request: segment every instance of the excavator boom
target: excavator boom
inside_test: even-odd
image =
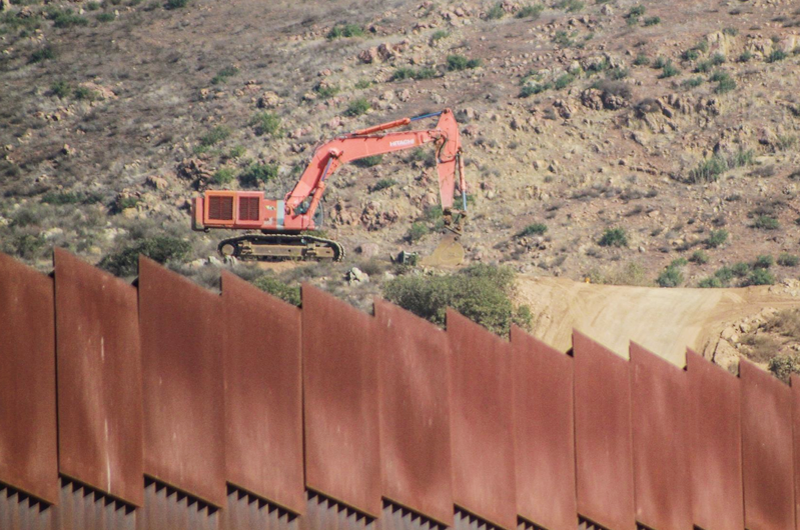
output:
[[[410,149],[430,143],[435,145],[440,197],[446,224],[451,224],[456,178],[458,173],[462,208],[455,211],[458,222],[452,229],[460,233],[460,221],[466,213],[466,185],[464,179],[460,137],[456,120],[450,108],[440,112],[411,118],[405,118],[342,135],[316,148],[308,165],[291,191],[281,200],[267,199],[261,191],[206,191],[202,197],[195,197],[193,203],[193,228],[197,230],[220,229],[261,231],[260,235],[247,235],[228,239],[219,244],[222,254],[261,259],[340,259],[344,256],[341,246],[334,242],[302,233],[320,227],[321,219],[319,207],[329,178],[341,165],[358,159]],[[424,130],[391,131],[416,121],[432,117],[439,117],[436,128]]]

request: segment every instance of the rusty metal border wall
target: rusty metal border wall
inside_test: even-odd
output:
[[[230,276],[225,276],[220,297],[144,259],[138,285],[128,286],[60,252],[54,280],[0,254],[0,506],[0,530],[227,530],[250,529],[287,530],[496,530],[632,530],[694,527],[704,530],[745,530],[784,530],[797,527],[800,474],[800,377],[794,377],[791,388],[744,360],[737,378],[690,351],[684,373],[633,345],[630,362],[576,332],[572,356],[551,349],[514,327],[510,344],[450,311],[445,333],[383,301],[376,302],[376,317],[360,312],[321,291],[305,286],[303,310],[290,307]],[[127,412],[138,398],[143,402],[141,439],[123,447],[151,447],[140,471],[119,469],[120,453],[98,434],[97,423]],[[84,450],[82,466],[58,466],[55,440],[67,421],[71,445],[61,456]],[[80,362],[97,362],[97,341],[102,337],[101,353],[126,356],[121,365],[99,369]],[[125,393],[124,405],[90,407],[117,383]],[[135,343],[131,329],[140,335],[142,380],[138,382]],[[137,436],[135,413],[132,422],[108,436]],[[56,394],[56,364],[66,367]],[[681,490],[689,495],[668,499],[670,490]],[[95,290],[81,282],[104,284]]]

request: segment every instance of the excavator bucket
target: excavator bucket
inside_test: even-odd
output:
[[[458,239],[457,235],[453,233],[447,233],[443,238],[437,247],[431,255],[424,257],[421,261],[421,265],[431,267],[457,267],[463,262],[465,255],[465,251]]]

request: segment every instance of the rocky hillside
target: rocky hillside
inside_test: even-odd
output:
[[[292,185],[316,143],[355,128],[450,107],[463,125],[472,214],[464,241],[469,262],[507,263],[524,273],[638,285],[711,287],[769,283],[798,276],[800,152],[800,10],[794,2],[776,0],[651,2],[559,0],[555,2],[393,1],[117,0],[75,2],[3,0],[0,16],[0,194],[0,242],[4,250],[45,269],[52,245],[65,246],[92,263],[159,235],[190,244],[173,253],[188,274],[211,277],[204,265],[223,233],[199,234],[189,231],[188,200],[200,188],[259,188],[279,197]],[[356,265],[381,273],[384,260],[402,250],[428,253],[438,240],[435,177],[431,151],[419,150],[344,168],[333,178],[326,197],[327,231],[350,250],[346,268]],[[339,276],[339,269],[315,267],[293,276]]]

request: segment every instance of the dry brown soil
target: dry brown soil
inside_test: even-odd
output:
[[[574,329],[586,334],[623,357],[628,357],[629,340],[635,342],[681,367],[685,364],[685,348],[690,348],[710,358],[722,332],[730,323],[758,313],[766,307],[781,309],[798,306],[800,302],[796,291],[784,285],[721,289],[664,289],[641,287],[598,285],[577,282],[563,278],[522,276],[519,280],[518,301],[530,305],[534,315],[532,334],[556,348],[565,351],[571,347],[571,336]]]

